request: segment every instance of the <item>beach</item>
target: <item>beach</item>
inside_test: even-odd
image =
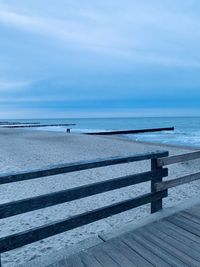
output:
[[[124,156],[160,150],[169,151],[170,155],[180,154],[190,152],[195,149],[188,147],[180,147],[160,144],[156,144],[133,141],[119,136],[92,136],[81,134],[69,134],[62,132],[56,132],[38,131],[15,129],[0,129],[0,145],[1,149],[0,158],[0,164],[1,174],[45,167],[51,165],[81,161],[114,156]],[[42,178],[33,180],[2,185],[0,187],[0,204],[4,203],[74,187],[95,182],[139,172],[144,172],[150,169],[150,161],[140,162],[113,166]],[[123,189],[117,190],[56,206],[0,220],[0,237],[4,236],[57,220],[113,203],[149,192],[150,188],[150,183],[142,183],[142,184],[127,187]],[[146,205],[74,230],[55,236],[9,252],[2,255],[2,263],[6,266],[11,266],[31,260],[67,246],[77,243],[87,238],[97,235],[98,233],[111,231],[112,229],[122,227],[129,222],[138,220],[150,215],[149,205]],[[164,201],[164,207],[170,207],[175,206],[199,194],[200,186],[200,181],[195,181],[169,190],[169,195]],[[165,180],[177,177],[200,171],[200,160],[195,160],[191,162],[176,164],[169,167],[169,175]]]

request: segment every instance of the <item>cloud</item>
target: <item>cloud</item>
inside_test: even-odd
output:
[[[30,82],[26,81],[1,81],[0,79],[0,92],[7,91],[5,92],[24,90],[24,88],[25,88],[30,85]]]
[[[91,20],[91,25],[85,24],[84,22],[80,21],[65,19],[66,20],[53,19],[46,17],[34,16],[30,16],[10,11],[4,10],[0,10],[0,22],[9,27],[13,27],[19,30],[21,30],[36,34],[41,36],[42,39],[44,36],[49,37],[53,39],[55,38],[63,42],[69,46],[73,44],[80,46],[83,48],[89,47],[91,49],[99,50],[103,50],[105,46],[114,46],[114,43],[117,44],[124,42],[120,35],[116,33],[109,29],[98,27],[97,24],[95,28]]]
[[[197,29],[200,27],[200,22],[196,17],[188,16],[187,14],[164,8],[159,3],[157,12],[154,8],[154,5],[148,5],[146,1],[142,1],[143,4],[138,4],[127,1],[127,7],[117,5],[118,9],[113,5],[108,5],[104,3],[100,5],[91,4],[86,7],[78,1],[80,7],[78,9],[78,4],[73,5],[70,0],[66,6],[66,14],[60,20],[58,12],[61,12],[61,5],[55,8],[55,5],[49,4],[49,10],[54,6],[56,16],[53,17],[46,12],[42,15],[30,14],[30,9],[26,8],[19,12],[9,6],[2,6],[0,10],[0,23],[8,27],[12,27],[18,30],[23,31],[37,35],[42,39],[51,38],[54,43],[57,41],[60,46],[73,49],[86,50],[90,52],[99,52],[109,56],[118,56],[129,62],[152,64],[167,66],[178,66],[182,67],[187,66],[196,67],[200,67],[200,58],[192,57],[187,58],[187,54],[183,55],[185,48],[192,45],[194,41],[199,43],[199,34]],[[113,8],[116,14],[109,14],[112,10]],[[186,47],[181,47],[183,41]]]
[[[0,0],[0,29],[1,33],[0,52],[0,103],[7,102],[7,108],[9,103],[15,107],[26,102],[32,106],[43,105],[59,109],[59,101],[69,111],[73,104],[78,109],[78,101],[86,108],[94,109],[95,101],[102,101],[102,110],[106,107],[108,102],[113,103],[117,100],[116,105],[130,107],[134,105],[142,106],[148,105],[147,99],[156,105],[156,101],[164,102],[167,97],[168,105],[178,99],[177,109],[181,101],[184,107],[186,101],[185,97],[190,89],[191,106],[200,98],[198,92],[200,85],[199,73],[200,63],[199,49],[200,43],[200,22],[198,13],[200,6],[197,0],[188,2],[179,0],[168,1],[154,0],[150,1],[144,0],[139,1],[125,0],[124,2],[111,0],[105,1],[58,0],[55,4],[54,0],[28,0]],[[93,108],[90,102],[94,101]]]

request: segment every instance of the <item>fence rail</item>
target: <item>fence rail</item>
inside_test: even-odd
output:
[[[155,184],[155,191],[157,192],[185,184],[190,182],[195,181],[200,179],[200,172],[196,172],[198,173],[193,173],[186,176],[179,177],[168,181],[159,181],[156,183]],[[185,162],[193,160],[200,159],[200,151],[196,151],[196,152],[189,153],[173,156],[156,159],[157,163],[156,163],[158,167],[161,167],[169,165],[174,164]]]
[[[23,172],[13,173],[0,175],[0,185],[3,184],[16,182],[28,180],[50,176],[67,173],[73,172],[90,169],[109,166],[114,165],[127,163],[145,160],[147,160],[160,157],[164,157],[168,155],[168,152],[157,151],[157,152],[148,153],[142,154],[137,154],[132,156],[122,157],[113,157],[105,159],[100,159],[88,161],[84,161],[72,163],[62,164],[51,166],[53,165],[40,169],[32,170],[28,170]]]
[[[141,183],[151,181],[151,189],[150,193],[139,196],[135,198],[129,199],[86,212],[67,218],[14,234],[0,238],[0,254],[40,240],[49,237],[53,236],[102,219],[146,204],[151,203],[151,213],[159,211],[162,207],[163,198],[167,197],[169,188],[200,179],[200,173],[196,173],[182,177],[167,181],[163,181],[163,177],[168,176],[168,169],[163,167],[172,164],[200,158],[200,151],[176,156],[169,157],[167,151],[157,151],[155,152],[123,157],[116,157],[71,163],[59,165],[49,166],[45,168],[28,171],[0,175],[0,184],[4,184],[28,180],[61,174],[115,165],[147,160],[151,160],[151,170],[146,172],[129,175],[105,180],[98,182],[56,192],[2,204],[0,206],[0,219],[9,217],[44,208],[68,202],[106,192]]]
[[[174,187],[185,184],[190,182],[195,181],[200,179],[200,172],[192,174],[185,176],[181,177],[167,181],[158,183],[156,183],[156,191],[160,191]]]
[[[1,219],[52,206],[83,198],[140,183],[151,181],[151,183],[155,183],[155,181],[162,181],[162,178],[168,176],[168,169],[160,167],[158,168],[151,168],[151,170],[146,172],[119,177],[81,186],[52,193],[6,203],[0,205],[0,219]],[[0,253],[2,253],[40,240],[93,222],[149,203],[153,206],[164,197],[167,197],[167,190],[163,190],[158,192],[154,190],[149,193],[135,198],[129,199],[106,206],[83,213],[75,216],[38,227],[0,238]],[[10,183],[29,180],[49,176],[73,172],[96,168],[147,160],[151,160],[153,163],[157,159],[168,155],[168,151],[158,151],[150,153],[139,154],[123,157],[116,157],[71,163],[46,167],[46,168],[16,173],[4,174],[0,176],[0,184]],[[158,211],[154,206],[153,212]]]
[[[97,209],[74,216],[68,219],[62,220],[55,222],[39,227],[16,234],[11,235],[4,238],[0,238],[0,249],[1,253],[38,241],[45,238],[71,230],[76,228],[108,217],[140,206],[157,200],[161,198],[167,197],[167,190],[155,193],[151,193],[132,199],[127,200],[101,208]]]
[[[91,184],[78,187],[48,194],[43,195],[26,199],[24,199],[13,202],[0,205],[0,219],[35,210],[40,209],[67,202],[90,196],[97,194],[102,193],[113,190],[149,181],[154,178],[161,177],[166,177],[168,173],[167,168],[156,171],[146,172],[138,174],[125,176]]]
[[[157,165],[160,166],[165,166],[178,163],[188,161],[194,160],[200,158],[200,151],[195,152],[189,153],[188,153],[180,155],[173,156],[161,158],[157,160]]]

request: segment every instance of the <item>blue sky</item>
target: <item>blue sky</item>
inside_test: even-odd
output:
[[[122,1],[90,0],[0,0],[0,118],[72,117],[117,116],[143,116],[200,115],[200,30],[200,0],[150,0],[126,0]]]

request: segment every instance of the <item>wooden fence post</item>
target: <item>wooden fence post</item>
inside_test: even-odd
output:
[[[155,201],[151,202],[151,213],[154,213],[162,209],[162,196],[160,199]],[[155,185],[156,183],[161,182],[162,182],[163,177],[161,176],[159,177],[155,177],[151,179],[151,193],[153,193],[157,192]],[[158,166],[157,162],[157,158],[153,158],[152,160],[151,158],[151,171],[157,171],[163,168],[162,166]]]

